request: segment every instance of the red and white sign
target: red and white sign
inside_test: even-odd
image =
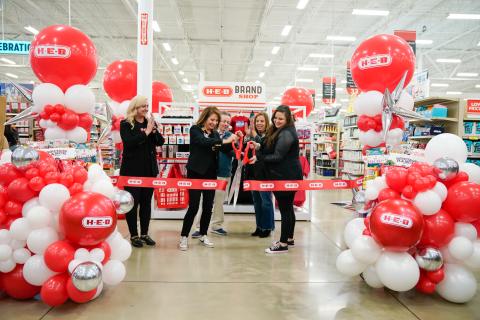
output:
[[[368,56],[360,59],[358,63],[358,67],[362,70],[380,67],[384,67],[390,65],[392,62],[392,58],[390,55],[386,54],[378,54],[380,55]]]
[[[245,181],[243,185],[245,191],[281,191],[304,190],[322,190],[345,189],[350,189],[355,188],[362,184],[363,179],[360,179],[354,180],[287,180],[264,181],[250,180]]]
[[[207,81],[203,82],[200,82],[198,88],[199,99],[199,104],[204,105],[237,105],[241,106],[263,105],[266,103],[265,85],[263,83],[243,82],[218,82]]]
[[[107,228],[111,227],[113,223],[113,219],[112,218],[108,216],[103,216],[105,217],[84,217],[82,220],[82,226],[85,228]]]
[[[466,109],[467,117],[474,118],[480,118],[480,100],[476,100],[470,99],[467,101]]]
[[[413,220],[411,218],[400,215],[389,213],[385,213],[381,215],[380,220],[381,218],[382,223],[391,225],[403,228],[408,229],[412,228],[413,224]]]
[[[148,45],[148,13],[141,13],[141,17],[140,36],[140,44],[143,45]]]
[[[34,56],[38,58],[58,58],[65,59],[69,57],[70,57],[71,53],[70,47],[62,45],[39,45],[34,48]]]

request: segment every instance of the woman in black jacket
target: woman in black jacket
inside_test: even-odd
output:
[[[299,158],[299,142],[292,115],[288,106],[280,105],[274,112],[272,116],[272,125],[267,132],[266,137],[261,146],[260,151],[257,156],[257,160],[264,163],[266,172],[266,176],[268,180],[302,180],[302,173]],[[293,204],[296,191],[274,191],[281,215],[281,235],[280,240],[264,251],[267,253],[284,253],[288,252],[288,246],[294,246],[294,238],[295,216]]]
[[[215,107],[207,107],[202,112],[196,124],[190,128],[190,152],[187,164],[187,177],[191,179],[211,179],[216,180],[217,176],[218,158],[218,152],[221,148],[225,151],[231,148],[231,143],[238,141],[238,136],[234,134],[225,139],[221,139],[217,130],[220,118],[220,111]],[[182,250],[188,250],[188,237],[200,204],[200,198],[203,194],[202,213],[200,223],[200,240],[202,244],[208,247],[214,247],[213,243],[206,237],[212,213],[215,190],[197,190],[189,189],[189,207],[184,218],[179,247]]]
[[[131,100],[127,112],[126,119],[122,120],[120,126],[120,133],[123,144],[123,148],[122,161],[120,171],[120,176],[151,177],[155,177],[159,174],[156,155],[156,146],[162,146],[164,143],[164,139],[157,129],[157,125],[154,120],[152,114],[147,119],[148,109],[148,102],[146,97],[141,96],[137,96]],[[132,247],[142,247],[144,243],[150,246],[155,245],[155,242],[148,234],[149,225],[151,216],[151,201],[153,193],[153,188],[129,187],[125,187],[125,190],[131,193],[134,199],[134,207],[126,214],[126,218],[131,238]],[[137,223],[137,210],[139,206],[141,237],[138,236]]]

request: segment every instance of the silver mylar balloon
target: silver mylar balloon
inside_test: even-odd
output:
[[[451,180],[456,177],[459,171],[459,165],[457,161],[451,158],[447,157],[443,157],[434,161],[433,165],[438,171],[438,177],[442,180],[447,181]]]
[[[441,253],[438,249],[430,247],[419,249],[415,255],[415,258],[420,268],[429,271],[435,271],[441,268],[443,264],[443,258]]]
[[[352,190],[353,194],[352,203],[352,205],[356,212],[362,213],[366,211],[365,208],[366,199],[365,197],[365,193],[362,189],[361,191]]]
[[[39,155],[37,151],[31,147],[19,146],[12,152],[11,159],[11,161],[13,165],[14,165],[18,168],[21,169],[27,166],[31,163],[36,161],[39,159]]]
[[[102,272],[100,268],[96,263],[92,262],[82,262],[75,268],[71,276],[72,278],[72,282],[76,289],[83,292],[87,292],[97,288],[102,281]]]
[[[131,194],[128,192],[124,190],[119,190],[114,193],[112,200],[113,201],[116,208],[117,215],[118,214],[124,214],[128,212],[133,208],[134,204],[134,200]]]

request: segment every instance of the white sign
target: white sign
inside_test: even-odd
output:
[[[265,85],[263,83],[243,82],[216,82],[206,81],[204,82],[200,82],[198,88],[198,96],[199,104],[204,105],[250,105],[248,106],[257,105],[264,105],[266,101]]]

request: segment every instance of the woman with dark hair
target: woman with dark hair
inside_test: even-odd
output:
[[[218,161],[218,152],[221,148],[225,151],[231,148],[231,143],[238,141],[238,137],[235,133],[226,138],[222,139],[217,131],[221,116],[219,110],[215,107],[207,107],[202,112],[196,124],[190,128],[190,153],[187,164],[187,177],[191,179],[209,179],[213,180],[217,179]],[[211,219],[215,190],[197,190],[189,189],[189,206],[184,218],[179,247],[183,251],[188,249],[188,237],[200,204],[200,197],[203,196],[202,207],[202,212],[200,222],[200,242],[207,247],[212,247],[215,245],[206,237]]]
[[[299,157],[299,142],[293,119],[292,114],[288,106],[281,105],[273,112],[272,119],[272,125],[267,132],[265,139],[261,146],[257,157],[257,161],[264,162],[266,173],[267,180],[302,180],[302,172]],[[269,254],[288,253],[288,246],[294,246],[294,229],[295,225],[294,198],[296,191],[274,191],[281,215],[281,235],[280,240],[264,251]]]
[[[4,129],[4,135],[8,142],[9,148],[13,151],[17,146],[19,142],[19,136],[18,132],[15,127],[14,127],[11,125],[6,125]]]

